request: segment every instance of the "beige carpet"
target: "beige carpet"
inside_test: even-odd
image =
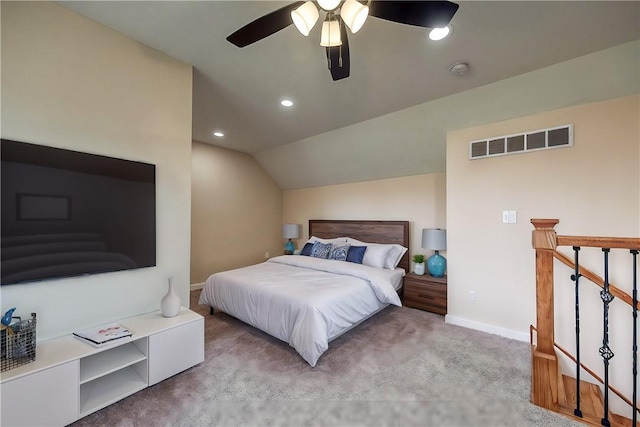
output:
[[[191,307],[205,316],[205,362],[197,366],[80,420],[74,426],[426,426],[575,426],[579,424],[530,404],[530,357],[528,344],[444,323],[442,316],[408,308],[391,307],[331,343],[329,348],[313,369],[289,346],[225,314],[208,315],[208,307],[197,306],[198,291],[192,293]]]

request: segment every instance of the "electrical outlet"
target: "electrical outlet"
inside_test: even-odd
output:
[[[472,301],[476,301],[476,292],[474,291],[469,291],[469,300]]]
[[[270,254],[269,252],[265,252],[264,254],[264,258],[267,259],[269,259],[270,255]]]

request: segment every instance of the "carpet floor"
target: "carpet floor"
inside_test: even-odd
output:
[[[577,426],[581,424],[530,404],[530,353],[529,344],[445,323],[442,316],[406,307],[390,307],[332,342],[315,367],[311,367],[288,345],[223,313],[208,315],[208,307],[196,305],[199,291],[191,291],[191,308],[205,317],[205,361],[197,366],[135,394],[78,421],[73,426],[407,426]]]

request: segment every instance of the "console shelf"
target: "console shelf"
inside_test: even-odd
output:
[[[137,371],[136,367],[140,368],[140,366],[134,365],[116,371],[92,381],[85,383],[80,386],[80,417],[83,417],[118,401],[147,387],[147,383]]]
[[[144,338],[139,340],[122,345],[82,359],[80,363],[80,385],[94,380],[108,374],[147,359],[146,350],[148,339]],[[143,352],[139,347],[145,348]]]
[[[41,426],[64,426],[195,365],[204,361],[204,317],[183,307],[177,317],[166,318],[158,311],[117,321],[132,332],[132,337],[104,348],[92,346],[70,335],[55,339],[37,343],[37,355],[35,361],[11,370],[3,372],[1,376],[0,425]],[[38,410],[33,410],[34,403],[38,406]]]

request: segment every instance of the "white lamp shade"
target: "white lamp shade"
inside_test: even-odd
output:
[[[282,230],[282,234],[284,238],[291,239],[296,239],[300,237],[300,228],[301,228],[300,224],[291,224],[287,223],[289,224],[283,224]]]
[[[369,7],[362,4],[356,0],[347,0],[341,8],[340,15],[345,23],[350,29],[352,33],[356,33],[364,24],[368,16],[369,11]]]
[[[321,8],[326,11],[331,11],[335,9],[340,3],[341,0],[318,0],[318,3]]]
[[[318,11],[316,7],[311,0],[307,2],[291,12],[292,20],[299,32],[305,36],[308,36],[311,30],[314,26],[318,19],[319,15]]]
[[[437,251],[442,250],[446,250],[446,230],[440,229],[422,229],[422,242],[421,247],[425,249],[435,250]]]
[[[338,46],[342,45],[339,22],[336,20],[332,21],[325,21],[323,22],[320,45],[324,47],[329,47]]]

